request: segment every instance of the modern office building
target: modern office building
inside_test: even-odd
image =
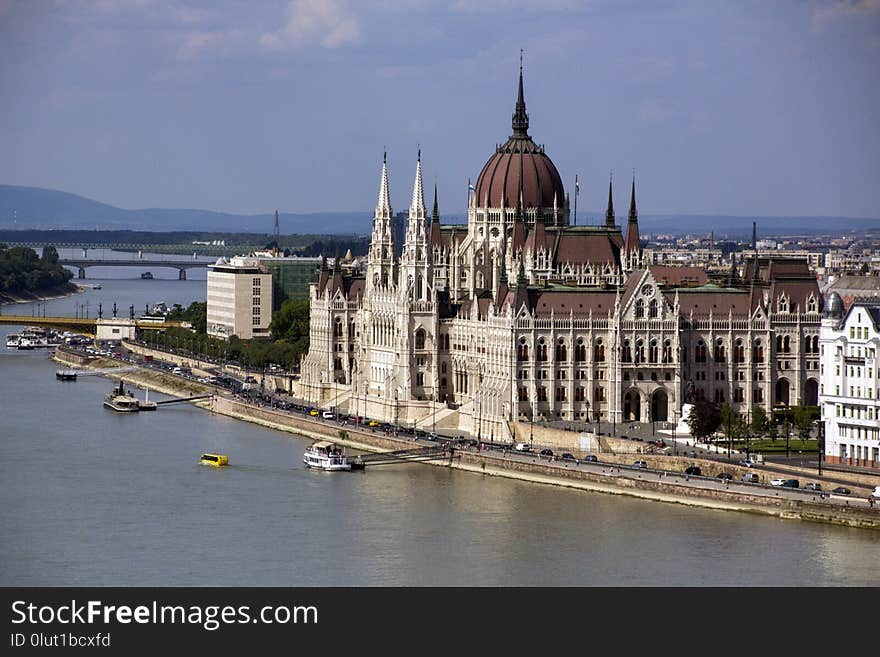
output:
[[[242,339],[270,336],[269,327],[272,317],[272,275],[254,258],[234,257],[230,259],[220,258],[214,265],[209,265],[207,277],[207,334],[227,340],[232,334]]]

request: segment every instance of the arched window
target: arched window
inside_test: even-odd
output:
[[[657,340],[651,340],[649,350],[649,362],[654,363],[658,363],[658,345]]]
[[[631,351],[630,342],[627,338],[623,343],[621,359],[623,363],[628,363],[632,362],[632,356]]]
[[[813,353],[818,355],[819,351],[819,336],[813,336],[812,339],[813,349]]]
[[[605,362],[605,347],[601,338],[597,339],[594,345],[594,355],[593,359],[597,362]]]
[[[577,362],[582,362],[586,361],[586,347],[583,338],[578,338],[576,342],[575,349],[575,358]]]
[[[695,351],[695,362],[702,363],[706,362],[707,356],[707,348],[703,340],[699,340],[696,346]]]
[[[555,361],[567,361],[567,348],[563,338],[559,338],[558,343],[556,347],[555,354]]]
[[[785,353],[789,353],[790,351],[790,337],[786,335],[783,339],[783,352]]]
[[[756,339],[754,345],[753,362],[759,363],[764,361],[764,348],[760,339]]]
[[[745,362],[745,350],[744,345],[742,339],[737,339],[735,343],[735,353],[734,358],[736,363],[741,363]]]
[[[517,348],[517,359],[521,361],[529,361],[529,348],[527,342],[525,338],[521,338],[519,344]]]
[[[656,299],[652,299],[649,303],[649,318],[658,318],[658,302]]]
[[[670,340],[665,340],[663,345],[662,358],[662,363],[672,363],[671,348],[671,344]]]
[[[442,362],[444,363],[441,363],[441,373],[445,374],[447,371],[447,366],[446,362]]]
[[[776,349],[777,353],[782,353],[783,349],[783,339],[781,335],[776,336]]]
[[[537,361],[547,361],[547,346],[544,340],[544,338],[540,338],[538,343],[537,350]]]
[[[714,360],[717,362],[724,362],[726,357],[724,343],[722,339],[717,339],[714,350]]]
[[[635,363],[643,363],[645,360],[645,356],[644,343],[642,340],[638,340],[636,344],[635,357]]]
[[[415,349],[420,350],[425,349],[425,339],[426,335],[425,330],[420,328],[416,331],[415,338]]]
[[[638,299],[635,304],[634,312],[635,318],[644,318],[644,302],[642,299]]]
[[[335,338],[342,338],[342,320],[338,316],[335,320],[333,334]]]

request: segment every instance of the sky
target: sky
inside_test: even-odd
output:
[[[441,213],[465,213],[468,178],[474,181],[497,145],[510,136],[521,48],[531,136],[546,147],[570,193],[578,175],[580,223],[604,211],[609,173],[616,179],[615,207],[627,208],[629,178],[636,172],[640,213],[880,217],[880,0],[651,0],[208,0],[0,0],[0,183],[61,189],[125,208],[168,207],[208,209],[233,213],[371,211],[376,203],[383,151],[387,149],[393,209],[408,208],[419,147],[428,190],[438,182]]]

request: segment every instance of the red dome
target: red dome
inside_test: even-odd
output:
[[[519,196],[521,179],[522,200],[524,208],[534,207],[547,208],[553,207],[555,195],[557,205],[561,208],[565,206],[565,190],[560,176],[554,164],[544,151],[529,138],[514,137],[498,148],[483,168],[477,181],[475,191],[477,206],[484,206],[488,194],[488,207],[501,207],[503,198],[505,207],[516,207]]]

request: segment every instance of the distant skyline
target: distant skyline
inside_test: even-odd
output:
[[[496,145],[509,136],[521,47],[524,53],[525,96],[534,140],[545,145],[573,199],[575,174],[580,178],[579,224],[605,206],[609,171],[614,171],[617,214],[626,213],[629,180],[635,168],[640,212],[651,214],[880,216],[880,0],[781,1],[777,2],[506,0],[333,0],[174,2],[151,0],[0,0],[0,184],[55,188],[126,208],[196,208],[233,213],[368,211],[375,205],[383,150],[387,148],[394,210],[408,208],[418,145],[428,186],[437,178],[442,213],[464,213],[468,178],[474,181]]]

